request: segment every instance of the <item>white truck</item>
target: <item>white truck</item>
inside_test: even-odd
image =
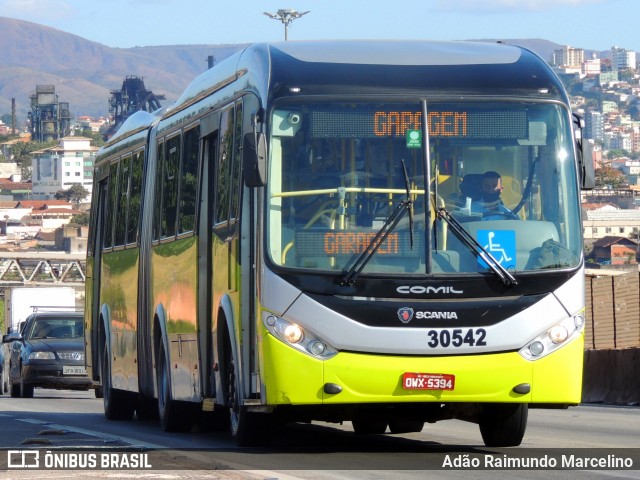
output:
[[[11,287],[5,289],[5,331],[2,333],[18,332],[20,322],[24,321],[28,315],[34,312],[34,309],[44,310],[53,309],[57,310],[62,308],[71,310],[75,309],[76,303],[75,289],[73,287],[51,286],[44,287]]]

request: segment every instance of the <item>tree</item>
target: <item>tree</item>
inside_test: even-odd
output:
[[[89,213],[85,212],[83,212],[73,216],[70,221],[70,224],[73,225],[84,226],[89,225]]]
[[[624,174],[620,171],[610,166],[603,166],[603,167],[595,169],[595,182],[597,187],[611,186],[611,187],[615,188],[627,183],[627,180]]]
[[[60,190],[55,193],[55,198],[59,200],[65,200],[73,204],[75,209],[79,208],[80,203],[91,193],[80,184],[73,184],[71,187],[65,190]]]

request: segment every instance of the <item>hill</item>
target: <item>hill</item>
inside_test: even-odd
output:
[[[11,97],[16,99],[18,122],[25,122],[27,113],[30,109],[29,96],[39,84],[54,85],[61,101],[69,102],[72,114],[98,116],[107,114],[110,91],[121,87],[124,78],[129,74],[144,78],[146,88],[157,94],[164,94],[167,99],[164,104],[174,101],[193,78],[207,68],[206,58],[212,54],[218,62],[243,47],[240,45],[194,45],[151,47],[139,47],[127,49],[112,48],[59,30],[29,22],[0,17],[0,116],[11,111]]]
[[[211,54],[219,62],[244,46],[242,45],[183,45],[126,48],[113,48],[55,29],[30,22],[0,17],[0,116],[11,111],[11,98],[15,98],[19,125],[24,122],[30,109],[29,95],[35,91],[36,85],[55,85],[60,101],[69,102],[72,115],[103,116],[107,114],[110,91],[120,89],[126,76],[133,75],[143,78],[146,88],[158,95],[166,95],[165,106],[176,100],[192,79],[207,68],[206,60]],[[505,43],[520,45],[529,48],[548,61],[559,45],[542,39],[503,39]]]

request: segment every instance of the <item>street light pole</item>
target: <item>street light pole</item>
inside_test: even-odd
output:
[[[291,9],[279,9],[275,14],[264,12],[264,16],[265,15],[273,19],[279,20],[284,24],[285,30],[285,41],[288,41],[288,28],[294,19],[295,20],[308,13],[310,13],[309,11],[303,12],[299,12],[295,10]]]

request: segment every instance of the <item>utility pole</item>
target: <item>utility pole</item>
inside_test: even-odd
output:
[[[276,14],[264,12],[265,15],[273,19],[279,20],[284,24],[285,30],[285,41],[288,41],[288,27],[293,21],[310,12],[309,11],[303,12],[299,12],[295,10],[291,9],[279,9]]]

